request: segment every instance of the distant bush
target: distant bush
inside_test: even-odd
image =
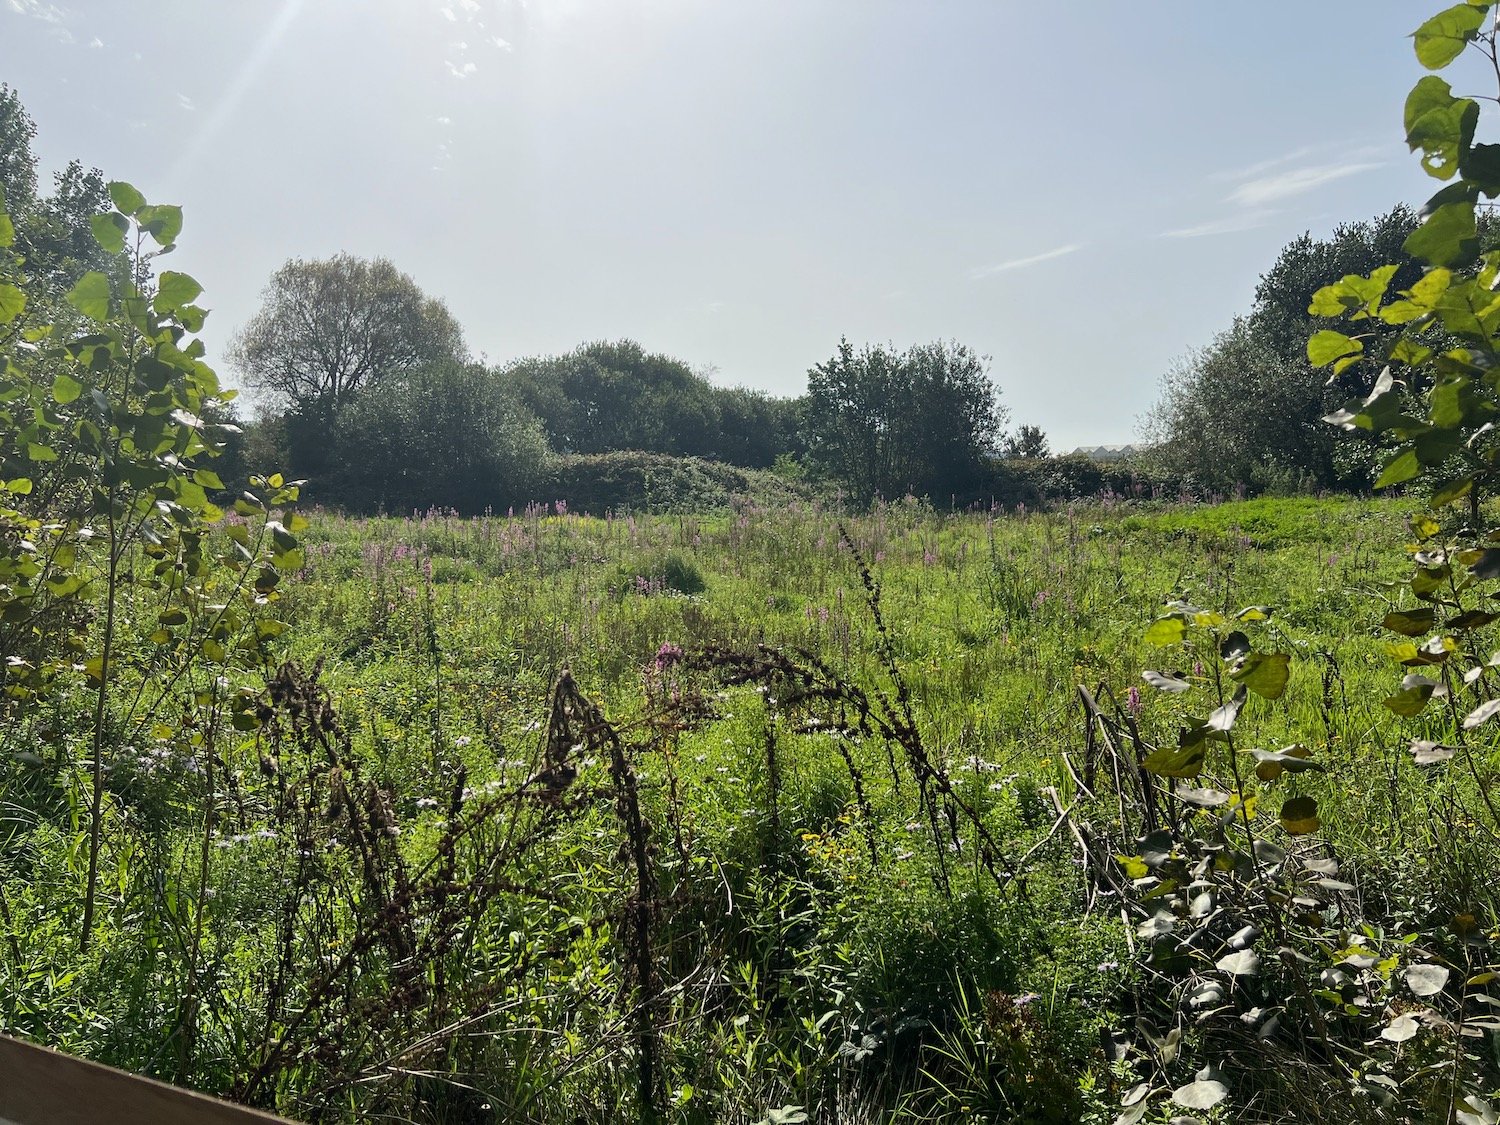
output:
[[[1009,508],[1023,503],[1031,507],[1075,500],[1096,498],[1149,499],[1178,498],[1184,491],[1192,492],[1191,482],[1180,476],[1162,472],[1141,461],[1100,462],[1078,455],[1037,459],[1009,459],[992,463],[988,480],[988,495],[974,498],[979,502],[992,501]]]
[[[803,498],[805,494],[786,479],[761,470],[749,470],[700,459],[630,451],[599,454],[556,457],[543,478],[536,501],[552,504],[562,502],[572,511],[600,514],[611,511],[638,511],[658,513],[698,512],[729,508],[737,500],[747,499],[766,507]]]

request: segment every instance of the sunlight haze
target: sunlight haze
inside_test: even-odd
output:
[[[567,350],[587,339],[629,337],[714,373],[715,381],[795,395],[840,339],[907,344],[951,337],[987,354],[1013,423],[1040,424],[1057,448],[1130,440],[1166,369],[1248,309],[1255,281],[1289,239],[1425,199],[1432,189],[1400,139],[1404,81],[1370,82],[1370,74],[1418,77],[1406,39],[1420,16],[1407,3],[1103,4],[777,0],[759,4],[673,0],[242,0],[236,3],[0,0],[0,72],[36,120],[44,177],[74,156],[187,212],[178,263],[206,286],[211,355],[253,314],[269,275],[290,256],[385,255],[454,311],[473,350],[492,362]]]

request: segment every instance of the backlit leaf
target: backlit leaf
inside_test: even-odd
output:
[[[1404,636],[1421,636],[1431,630],[1436,620],[1436,610],[1430,607],[1407,610],[1393,610],[1386,615],[1382,623],[1385,628]]]
[[[1422,223],[1404,242],[1404,249],[1408,254],[1436,266],[1448,266],[1463,263],[1473,258],[1478,251],[1477,230],[1473,202],[1460,202],[1443,205],[1427,215]]]
[[[1420,464],[1415,449],[1407,448],[1389,460],[1373,485],[1377,489],[1389,487],[1409,480],[1416,476],[1420,469]]]
[[[1294,797],[1284,802],[1280,811],[1279,818],[1284,829],[1291,835],[1304,835],[1317,831],[1321,824],[1318,815],[1318,807],[1315,799],[1308,797]]]
[[[129,224],[125,217],[117,212],[112,211],[91,215],[90,226],[94,237],[102,249],[111,254],[121,253],[125,248]]]
[[[167,314],[191,303],[203,292],[202,286],[193,278],[186,274],[172,271],[164,271],[159,280],[157,294],[152,304],[158,313]]]
[[[66,372],[59,372],[54,378],[52,386],[52,396],[55,402],[65,405],[74,401],[82,394],[85,387]]]
[[[26,307],[27,299],[23,291],[14,285],[6,284],[0,284],[0,324],[6,324],[10,323],[20,316]]]
[[[1231,678],[1243,684],[1250,690],[1268,700],[1275,700],[1281,698],[1289,679],[1290,655],[1283,653],[1251,653],[1230,672]]]
[[[1186,628],[1184,621],[1179,615],[1174,614],[1157,619],[1146,631],[1144,639],[1147,644],[1158,646],[1168,646],[1181,642],[1185,636]]]
[[[1307,346],[1307,357],[1314,367],[1320,367],[1332,364],[1341,359],[1356,358],[1362,354],[1364,349],[1363,343],[1336,331],[1324,329],[1317,332],[1309,340]]]
[[[107,277],[100,272],[90,271],[83,276],[66,295],[67,302],[80,313],[93,320],[101,322],[107,321],[110,315],[111,297],[110,285]]]
[[[173,245],[181,231],[183,222],[181,208],[174,205],[152,205],[139,208],[135,217],[140,225],[160,246],[165,247]]]
[[[145,204],[145,197],[128,182],[120,181],[111,181],[108,185],[108,190],[112,203],[118,210],[126,215],[132,215]]]
[[[1431,70],[1443,69],[1456,58],[1473,39],[1485,20],[1486,13],[1480,8],[1465,2],[1457,4],[1433,16],[1421,25],[1413,35],[1415,52],[1421,64]]]

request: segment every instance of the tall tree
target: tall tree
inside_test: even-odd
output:
[[[32,145],[37,127],[12,87],[0,84],[0,195],[15,226],[15,247],[19,250],[33,298],[42,301],[66,321],[72,319],[60,297],[89,270],[112,274],[124,267],[122,262],[107,252],[94,236],[91,225],[93,218],[112,209],[108,188],[100,169],[87,169],[76,159],[54,175],[51,195],[38,193],[37,160]]]
[[[953,341],[918,345],[902,353],[888,346],[867,346],[859,352],[844,338],[834,356],[809,371],[806,419],[810,461],[820,470],[845,486],[859,501],[908,493],[937,496],[966,491],[977,485],[987,460],[993,456],[1005,416],[987,372],[988,359]]]
[[[1387,212],[1365,221],[1338,224],[1327,238],[1315,238],[1307,232],[1282,248],[1273,266],[1258,280],[1250,320],[1253,331],[1278,353],[1289,358],[1305,359],[1305,347],[1313,319],[1308,308],[1315,292],[1351,274],[1365,275],[1388,262],[1399,266],[1393,285],[1405,289],[1421,277],[1423,265],[1404,250],[1404,242],[1418,224],[1419,218],[1411,208],[1400,203]]]
[[[1293,487],[1304,483],[1334,484],[1341,474],[1334,460],[1336,433],[1321,419],[1326,410],[1324,380],[1304,359],[1280,354],[1249,319],[1240,318],[1207,347],[1190,354],[1164,379],[1161,398],[1145,421],[1145,437],[1153,445],[1151,456],[1164,472],[1211,491],[1227,492],[1242,484],[1258,489]]]
[[[1038,425],[1024,424],[1015,433],[1007,436],[1002,443],[1000,451],[1002,457],[1009,459],[1038,460],[1047,458],[1050,454],[1049,442],[1043,430]]]
[[[335,452],[326,477],[312,480],[313,495],[356,510],[401,512],[438,506],[476,515],[488,508],[500,509],[532,499],[549,452],[541,426],[497,373],[473,363],[444,362],[425,366],[376,383],[355,397],[340,415],[331,433]]]
[[[13,220],[20,218],[20,211],[34,201],[37,186],[36,171],[37,162],[32,146],[36,131],[35,123],[21,102],[17,91],[5,84],[0,84],[0,188],[4,192],[7,209]]]
[[[1362,488],[1371,483],[1375,449],[1368,441],[1341,440],[1321,419],[1353,396],[1368,393],[1374,375],[1355,364],[1331,380],[1307,361],[1306,340],[1324,323],[1308,311],[1315,292],[1350,275],[1364,275],[1389,262],[1397,267],[1392,288],[1406,288],[1422,276],[1422,266],[1403,246],[1420,219],[1409,207],[1399,205],[1369,221],[1342,223],[1323,239],[1305,233],[1284,247],[1256,287],[1252,309],[1206,347],[1189,355],[1164,379],[1161,398],[1143,422],[1144,435],[1156,446],[1153,457],[1165,470],[1220,492],[1242,484],[1257,488],[1307,485]],[[1365,327],[1372,350],[1400,329],[1371,320]]]
[[[650,353],[633,340],[587,342],[565,356],[520,360],[505,371],[523,402],[542,420],[553,448],[560,452],[589,454],[623,450],[640,450],[677,455],[713,457],[720,428],[720,411],[715,387],[683,361],[658,353]]]
[[[233,338],[228,357],[249,384],[273,403],[304,416],[332,419],[358,391],[380,380],[401,375],[432,363],[465,359],[462,331],[442,300],[426,296],[414,281],[385,258],[367,260],[341,253],[326,260],[291,259],[275,273],[265,291],[261,311]]]

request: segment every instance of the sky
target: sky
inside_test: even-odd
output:
[[[1436,189],[1402,142],[1402,102],[1420,72],[1407,36],[1437,6],[1400,0],[1196,0],[502,0],[0,0],[0,73],[36,120],[43,176],[75,157],[186,211],[173,265],[204,284],[210,359],[255,312],[271,273],[290,257],[385,256],[453,310],[473,351],[494,363],[624,336],[681,359],[720,382],[794,395],[845,335],[856,344],[957,340],[986,355],[1012,423],[1041,425],[1055,449],[1132,441],[1167,372],[1249,309],[1256,281],[1290,239],[1424,200]]]

